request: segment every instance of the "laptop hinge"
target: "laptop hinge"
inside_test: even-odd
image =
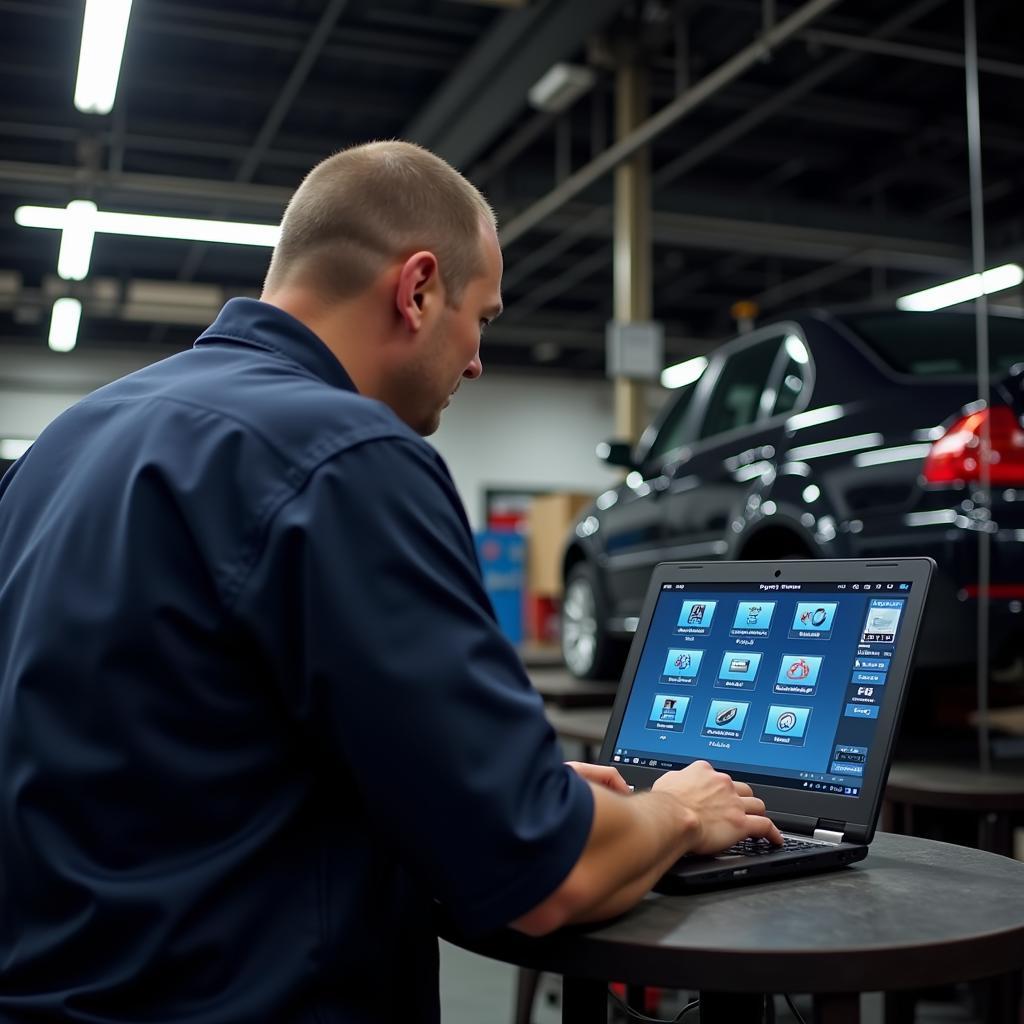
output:
[[[827,819],[819,819],[817,826],[814,830],[813,835],[814,839],[821,842],[825,842],[833,845],[837,845],[843,842],[846,823]]]

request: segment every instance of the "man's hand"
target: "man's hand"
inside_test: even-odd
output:
[[[615,792],[626,794],[631,793],[631,788],[622,777],[618,770],[612,767],[573,761],[569,761],[565,763],[584,779],[597,785],[603,786]]]
[[[672,863],[684,853],[716,853],[747,836],[763,837],[781,845],[781,833],[765,815],[765,803],[753,796],[750,787],[714,770],[707,761],[698,761],[680,771],[669,772],[656,781],[651,791],[624,798],[628,787],[615,768],[569,763],[591,785],[594,799],[594,815],[590,835],[581,856],[561,885],[529,912],[512,922],[512,927],[531,935],[543,935],[565,924],[607,919],[633,907]]]
[[[733,781],[729,775],[716,771],[707,761],[696,761],[680,771],[668,772],[654,783],[652,790],[671,795],[696,815],[700,827],[699,836],[689,852],[700,854],[716,853],[747,837],[763,837],[778,845],[783,841],[780,831],[765,815],[765,803],[755,796],[747,783]]]

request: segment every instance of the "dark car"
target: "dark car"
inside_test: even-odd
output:
[[[675,393],[635,447],[610,442],[599,446],[599,456],[630,471],[623,484],[604,493],[580,516],[564,556],[563,655],[568,668],[579,677],[613,676],[619,672],[654,564],[668,560],[931,556],[939,564],[919,650],[918,665],[968,665],[975,659],[980,532],[991,537],[991,654],[1000,663],[1023,651],[1021,607],[1024,600],[1024,405],[1016,363],[1024,361],[1024,319],[1005,314],[989,317],[992,409],[977,401],[975,319],[967,313],[862,310],[835,313],[812,311],[744,335],[714,351],[698,378]],[[992,431],[991,510],[979,497],[980,441],[984,429]]]

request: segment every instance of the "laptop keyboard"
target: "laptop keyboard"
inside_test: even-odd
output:
[[[749,838],[735,844],[718,855],[750,855],[754,856],[816,848],[820,847],[822,843],[803,840],[784,836],[784,842],[781,847],[771,844],[767,839],[755,838]]]

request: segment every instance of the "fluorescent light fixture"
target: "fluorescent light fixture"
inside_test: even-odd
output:
[[[677,388],[685,386],[698,380],[708,365],[707,357],[699,356],[671,366],[662,371],[660,381],[662,386],[668,388]]]
[[[1024,268],[1017,264],[1007,264],[999,267],[918,292],[906,295],[896,300],[897,308],[907,311],[933,311],[1013,287],[1024,281]]]
[[[274,225],[137,214],[131,214],[96,211],[92,218],[94,231],[98,233],[270,247],[275,245],[280,234],[280,226]],[[51,229],[67,230],[69,213],[66,209],[22,205],[15,210],[15,221],[21,226]]]
[[[74,100],[75,107],[84,113],[107,114],[112,109],[116,94],[132,0],[87,0],[84,13],[81,46]]]
[[[809,354],[803,341],[798,336],[790,334],[785,338],[785,349],[790,358],[798,364],[805,365],[809,362]]]
[[[67,352],[72,350],[76,344],[82,309],[80,300],[70,297],[62,297],[55,300],[52,310],[48,342],[50,349],[59,352]]]
[[[594,71],[588,67],[563,63],[556,63],[528,90],[528,102],[536,109],[550,113],[560,113],[566,110],[578,99],[593,87],[596,77]]]
[[[15,461],[27,452],[33,441],[29,439],[20,439],[4,438],[0,440],[0,460]]]
[[[57,269],[60,277],[69,280],[82,280],[87,276],[90,264],[94,235],[94,216],[97,210],[96,204],[87,200],[73,200],[67,206],[58,259]]]

